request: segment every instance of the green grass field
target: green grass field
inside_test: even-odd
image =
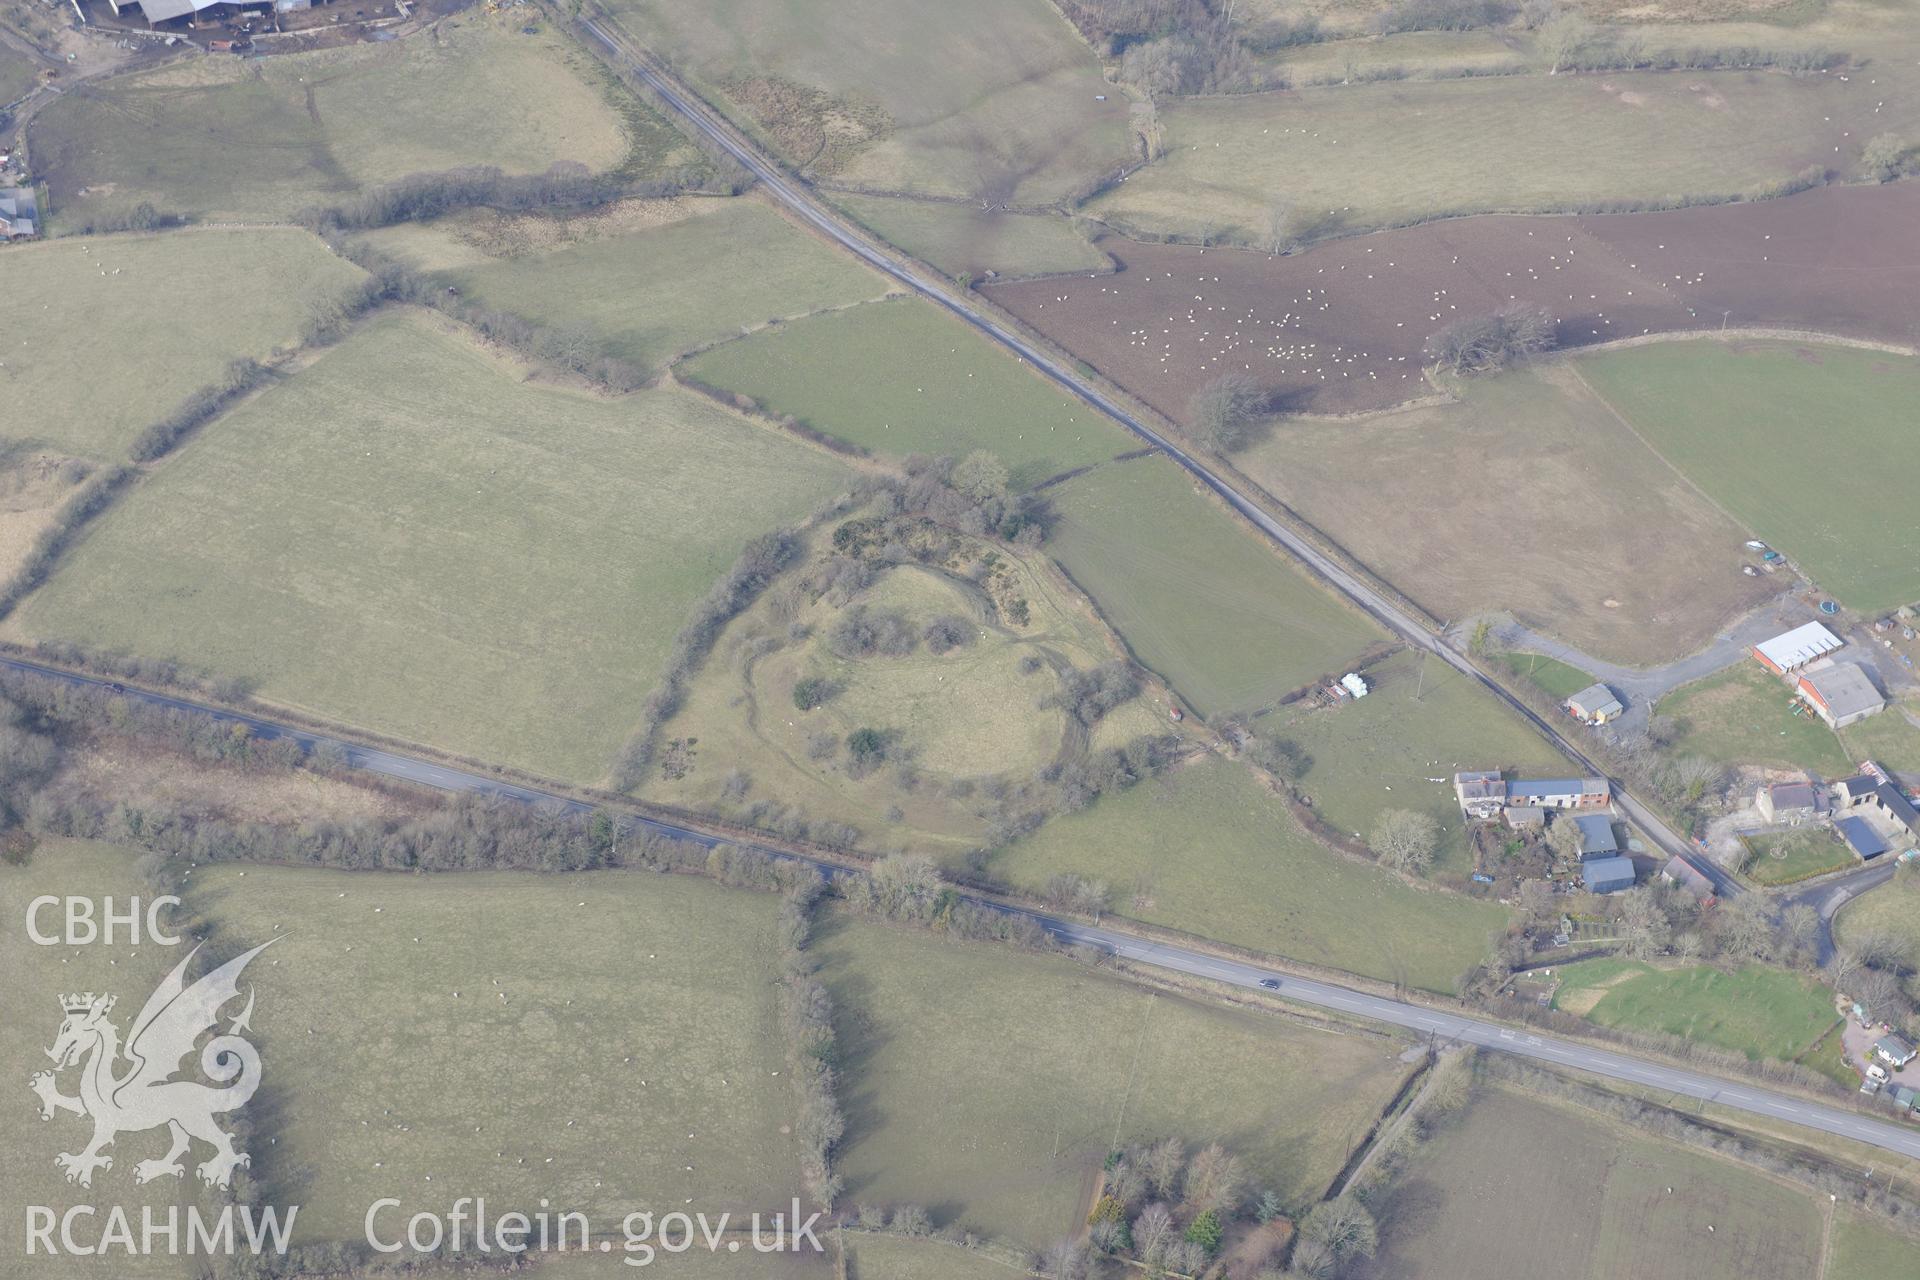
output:
[[[1878,1220],[1842,1213],[1836,1215],[1832,1235],[1832,1243],[1825,1274],[1838,1278],[1851,1276],[1866,1277],[1898,1275],[1920,1263],[1920,1238],[1900,1233]]]
[[[1662,970],[1632,960],[1596,959],[1565,966],[1556,975],[1562,982],[1554,997],[1555,1006],[1609,1028],[1666,1034],[1743,1053],[1752,1058],[1794,1059],[1835,1022],[1831,992],[1809,977],[1766,966],[1750,965],[1730,973],[1706,966]]]
[[[458,332],[417,312],[379,316],[316,363],[206,428],[101,521],[14,621],[29,634],[159,656],[254,680],[262,696],[388,734],[584,782],[599,778],[638,718],[676,631],[749,539],[805,512],[847,478],[832,458],[736,421],[689,394],[659,390],[613,400],[528,385]]]
[[[782,319],[882,296],[887,288],[880,277],[790,224],[756,199],[683,201],[687,215],[661,225],[592,235],[551,248],[493,256],[478,247],[464,217],[442,226],[392,228],[383,233],[402,254],[422,264],[466,258],[464,265],[434,272],[473,302],[514,312],[538,324],[585,330],[599,340],[606,352],[656,371],[685,351]],[[421,243],[436,232],[452,244]]]
[[[1283,707],[1256,722],[1258,731],[1297,742],[1314,761],[1299,783],[1323,820],[1345,833],[1368,837],[1381,811],[1407,808],[1430,814],[1446,832],[1436,864],[1439,873],[1464,882],[1470,871],[1464,829],[1450,779],[1460,768],[1513,768],[1525,776],[1561,775],[1573,767],[1520,720],[1457,672],[1430,658],[1421,672],[1421,656],[1405,651],[1368,669],[1369,696],[1328,709],[1303,703]]]
[[[1465,1115],[1426,1144],[1375,1211],[1382,1224],[1380,1253],[1351,1272],[1362,1280],[1419,1275],[1516,1277],[1549,1273],[1569,1280],[1801,1280],[1818,1274],[1822,1219],[1811,1197],[1732,1163],[1647,1137],[1582,1112],[1485,1085]]]
[[[732,623],[692,681],[682,709],[661,731],[662,741],[691,740],[698,744],[684,771],[654,770],[642,787],[646,799],[688,808],[739,815],[742,807],[770,802],[796,806],[813,820],[847,822],[873,839],[910,831],[918,842],[960,850],[977,845],[984,831],[977,800],[956,796],[943,784],[904,788],[892,768],[852,777],[844,749],[819,759],[808,748],[816,733],[840,742],[860,727],[890,735],[892,752],[933,783],[1006,774],[1024,777],[1060,752],[1067,723],[1061,711],[1035,705],[1059,683],[1048,669],[1021,675],[1020,660],[1053,654],[1086,669],[1105,657],[1104,637],[1029,567],[1011,561],[1030,606],[1030,626],[1021,630],[991,615],[979,593],[920,566],[895,567],[860,596],[860,603],[876,611],[899,611],[918,629],[939,614],[968,618],[979,633],[973,643],[936,656],[924,645],[901,657],[842,658],[827,640],[840,615],[828,601],[815,601],[788,617],[776,609],[801,571],[795,570],[758,605]],[[785,642],[747,664],[733,659],[756,637],[785,637],[788,621],[809,628],[805,640]],[[792,691],[801,678],[825,679],[834,693],[824,704],[801,712]],[[737,770],[752,781],[746,794],[729,799],[726,778]]]
[[[540,1197],[612,1221],[639,1204],[679,1206],[690,1195],[710,1213],[782,1207],[799,1190],[797,1146],[783,1132],[799,1103],[787,1077],[773,981],[778,971],[774,896],[732,891],[695,878],[613,873],[561,877],[479,872],[428,877],[221,865],[195,871],[187,905],[217,922],[224,939],[251,944],[287,935],[247,971],[257,985],[259,1048],[280,1101],[277,1145],[264,1172],[301,1170],[299,1233],[304,1239],[359,1239],[367,1206],[382,1195],[399,1196],[414,1208],[448,1204],[446,1187],[508,1206]]]
[[[1211,758],[1099,801],[1087,811],[1061,818],[993,856],[992,870],[1024,889],[1039,889],[1054,874],[1073,871],[1109,884],[1117,913],[1245,947],[1429,990],[1450,992],[1462,973],[1481,959],[1508,917],[1505,909],[1441,890],[1416,889],[1388,871],[1333,853],[1303,832],[1279,799],[1270,796],[1245,767]]]
[[[848,1280],[1016,1280],[1027,1273],[1023,1269],[984,1252],[971,1251],[943,1241],[927,1239],[918,1240],[880,1234],[850,1233],[845,1238],[849,1259]]]
[[[37,82],[36,68],[32,60],[9,45],[0,46],[0,105],[11,103],[27,94]]]
[[[538,173],[557,161],[575,161],[599,172],[625,166],[646,170],[701,163],[698,152],[638,103],[610,102],[606,83],[586,53],[547,30],[530,37],[479,15],[445,20],[426,32],[385,44],[364,43],[262,59],[204,59],[94,83],[62,97],[30,122],[34,159],[51,184],[53,221],[73,223],[149,200],[161,211],[221,219],[283,219],[305,205],[338,203],[371,186],[416,173],[485,164],[513,173]]]
[[[115,1018],[122,1030],[186,949],[147,945],[40,946],[31,942],[25,930],[28,903],[41,895],[115,898],[115,910],[125,910],[128,897],[147,893],[129,852],[101,844],[66,840],[42,841],[25,867],[0,863],[0,918],[9,922],[0,935],[0,964],[8,978],[0,987],[0,1063],[13,1095],[7,1150],[12,1154],[0,1170],[0,1196],[12,1209],[16,1221],[0,1236],[0,1274],[19,1275],[53,1272],[86,1280],[186,1280],[203,1270],[198,1259],[130,1258],[119,1251],[109,1258],[27,1256],[20,1206],[43,1205],[58,1214],[77,1204],[123,1204],[138,1228],[140,1205],[151,1205],[163,1219],[167,1206],[197,1204],[210,1218],[219,1214],[217,1194],[164,1179],[137,1186],[132,1177],[136,1161],[164,1155],[168,1140],[160,1131],[122,1134],[111,1150],[115,1167],[96,1173],[91,1189],[66,1183],[54,1155],[83,1151],[92,1130],[89,1122],[68,1112],[42,1123],[37,1099],[26,1090],[29,1076],[53,1066],[43,1051],[54,1044],[62,1023],[61,995],[89,990],[118,996]],[[43,910],[38,922],[42,931],[60,932],[60,909]],[[68,1069],[56,1078],[62,1094],[77,1094],[78,1070]],[[169,929],[184,923],[179,915],[167,915],[162,922]],[[84,1240],[89,1222],[80,1219],[77,1232]],[[96,1238],[103,1221],[91,1223]]]
[[[1104,81],[1092,51],[1044,0],[980,0],[960,7],[929,0],[853,0],[828,6],[779,0],[725,0],[697,7],[654,0],[620,0],[611,6],[622,24],[683,73],[719,90],[735,119],[759,123],[763,133],[794,164],[865,187],[1036,202],[1058,199],[1127,160],[1127,99]],[[799,89],[780,99],[756,98],[743,82],[769,76]]]
[[[10,581],[21,564],[25,561],[41,532],[53,523],[64,504],[86,478],[81,467],[60,452],[40,449],[25,442],[0,439],[0,582]]]
[[[1891,883],[1857,898],[1846,906],[1836,918],[1834,924],[1836,940],[1843,945],[1855,943],[1872,934],[1890,934],[1908,941],[1916,958],[1920,960],[1920,872],[1911,864],[1904,865]]]
[[[622,1238],[615,1237],[612,1255],[549,1256],[538,1263],[532,1273],[536,1280],[613,1280],[641,1275],[678,1280],[838,1280],[832,1237],[817,1231],[827,1251],[816,1255],[808,1245],[798,1252],[755,1254],[747,1239],[741,1238],[739,1252],[726,1252],[725,1242],[717,1253],[708,1251],[704,1240],[697,1236],[690,1250],[676,1254],[658,1252],[640,1268],[644,1253],[625,1254]],[[464,1270],[447,1272],[449,1278],[469,1274]],[[441,1280],[440,1273],[431,1273],[422,1280]],[[624,1257],[633,1256],[636,1265],[628,1265]]]
[[[1471,70],[1483,74],[1526,67],[1528,61],[1507,33],[1490,30],[1465,31],[1416,31],[1303,44],[1281,49],[1267,61],[1295,87],[1381,78],[1398,71],[1400,79],[1416,79]]]
[[[1047,549],[1090,596],[1140,660],[1167,680],[1203,713],[1264,705],[1355,658],[1381,636],[1359,615],[1345,608],[1256,535],[1198,494],[1184,471],[1158,457],[1097,469],[1050,492],[1059,521]]]
[[[752,607],[728,624],[689,684],[682,708],[659,733],[660,742],[692,744],[672,764],[650,771],[640,790],[646,800],[766,825],[788,805],[815,822],[843,822],[857,829],[869,849],[904,840],[925,851],[958,856],[982,843],[995,808],[991,778],[1019,786],[1049,762],[1176,728],[1144,697],[1120,705],[1087,733],[1042,700],[1059,690],[1059,668],[1089,669],[1115,657],[1119,645],[1043,555],[963,539],[946,569],[909,564],[886,571],[857,598],[861,607],[907,616],[917,633],[940,614],[966,619],[974,630],[971,642],[938,655],[923,643],[904,656],[844,657],[829,642],[841,611],[802,584],[823,568],[834,524],[809,537],[807,551]],[[871,727],[888,736],[891,765],[856,778],[844,744],[849,733]],[[793,693],[802,678],[824,679],[832,693],[823,704],[801,711]],[[992,566],[982,589],[970,576],[990,555]],[[816,752],[816,735],[831,749]],[[1012,606],[1024,601],[1024,622]]]
[[[850,1202],[926,1205],[939,1218],[1043,1248],[1085,1221],[1091,1175],[1114,1147],[1176,1135],[1195,1147],[1217,1139],[1243,1157],[1254,1180],[1294,1207],[1318,1197],[1404,1076],[1400,1043],[1375,1036],[1315,1030],[1266,1014],[1159,995],[1068,959],[1033,956],[850,919],[828,923],[816,948],[834,998],[848,1131],[839,1162]]]
[[[1918,713],[1912,702],[1894,701],[1882,712],[1840,731],[1840,735],[1850,757],[1856,761],[1872,759],[1889,769],[1901,772],[1920,772],[1920,728],[1908,716]]]
[[[1789,884],[1826,872],[1855,866],[1856,860],[1850,849],[1826,829],[1804,828],[1790,833],[1747,837],[1747,843],[1755,850],[1742,869],[1749,878],[1763,885]]]
[[[1920,361],[1884,353],[1813,344],[1689,342],[1649,346],[1582,357],[1580,364],[1587,377],[1678,469],[1790,558],[1821,588],[1855,609],[1880,612],[1920,597],[1920,524],[1893,516],[1909,504],[1911,494],[1900,467],[1872,466],[1848,471],[1844,501],[1826,486],[1805,483],[1805,471],[1791,460],[1805,445],[1805,424],[1820,422],[1824,447],[1857,458],[1901,455],[1920,426]]]
[[[1683,195],[1730,194],[1792,176],[1810,165],[1848,167],[1867,133],[1920,126],[1920,84],[1867,87],[1824,76],[1797,78],[1757,71],[1689,74],[1533,75],[1310,88],[1293,93],[1190,99],[1163,108],[1166,155],[1096,199],[1090,210],[1130,229],[1193,236],[1207,230],[1258,236],[1278,195],[1308,214],[1358,229],[1470,212],[1550,210],[1610,200],[1660,201]],[[1492,147],[1461,142],[1501,121],[1531,121]]]
[[[917,566],[901,566],[886,574],[860,598],[870,609],[901,612],[917,630],[941,615],[967,618],[974,643],[936,655],[923,645],[905,657],[844,658],[821,642],[793,656],[792,682],[804,677],[822,678],[840,690],[813,718],[846,733],[873,724],[901,733],[914,758],[936,773],[952,776],[975,776],[1003,771],[1025,773],[1041,766],[1059,750],[1066,717],[1057,709],[1040,709],[1033,704],[1049,684],[1038,676],[1024,680],[1016,669],[1022,656],[1039,652],[1038,646],[980,618],[979,598],[945,576]]]
[[[1672,750],[1728,763],[1804,769],[1822,777],[1837,777],[1848,770],[1851,763],[1833,731],[1796,700],[1786,685],[1752,661],[1744,661],[1729,670],[1682,687],[1659,700],[1653,714],[1673,718],[1681,732]]]
[[[1071,400],[961,322],[920,299],[900,299],[807,318],[715,348],[687,362],[686,371],[703,382],[752,397],[773,413],[792,415],[818,430],[880,455],[902,456],[915,452],[960,455],[975,449],[990,449],[1010,466],[1016,486],[1027,487],[1067,470],[1112,458],[1132,446],[1132,439],[1101,416]]]
[[[139,431],[170,412],[192,391],[218,379],[227,361],[239,356],[264,357],[296,341],[311,304],[346,292],[363,275],[303,230],[180,231],[159,235],[47,241],[9,250],[6,269],[9,312],[28,323],[11,326],[0,367],[0,390],[18,409],[5,429],[8,436],[103,461],[121,459]]]
[[[1594,683],[1591,675],[1575,667],[1541,655],[1521,652],[1511,652],[1499,656],[1498,662],[1509,674],[1531,683],[1553,698],[1564,700]]]
[[[991,271],[1004,278],[1078,271],[1106,271],[1112,262],[1062,217],[983,212],[971,204],[840,194],[834,200],[844,211],[894,245],[952,275],[979,278]]]
[[[1457,400],[1338,420],[1290,419],[1234,460],[1239,468],[1439,620],[1455,621],[1498,609],[1590,653],[1635,666],[1666,662],[1693,652],[1767,597],[1771,584],[1739,573],[1747,531],[1708,504],[1564,365],[1543,364],[1465,383]],[[1525,483],[1490,483],[1485,460],[1495,456]],[[1503,572],[1488,572],[1489,557],[1497,557]]]

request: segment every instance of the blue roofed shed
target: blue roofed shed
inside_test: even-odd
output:
[[[1870,860],[1885,852],[1888,847],[1885,841],[1863,817],[1851,816],[1840,819],[1835,825],[1850,848],[1863,860]]]
[[[1587,890],[1594,893],[1605,894],[1630,888],[1634,885],[1636,877],[1635,868],[1631,859],[1623,856],[1614,856],[1593,859],[1583,863],[1581,869],[1582,879]]]
[[[1589,814],[1574,817],[1580,833],[1579,853],[1583,860],[1599,857],[1611,857],[1619,854],[1619,847],[1615,837],[1611,816],[1604,814]]]

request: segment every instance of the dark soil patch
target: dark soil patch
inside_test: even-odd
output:
[[[1781,200],[1642,214],[1537,217],[1487,216],[1438,222],[1331,243],[1289,258],[1248,251],[1102,241],[1119,266],[1117,275],[1062,276],[988,286],[994,301],[1178,421],[1196,389],[1228,370],[1248,371],[1273,391],[1277,409],[1344,413],[1386,407],[1424,393],[1422,347],[1429,336],[1453,320],[1519,302],[1543,304],[1555,315],[1561,346],[1578,346],[1652,333],[1730,326],[1796,328],[1910,344],[1920,337],[1920,182],[1873,187],[1824,188]]]

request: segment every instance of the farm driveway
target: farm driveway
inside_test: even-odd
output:
[[[1850,1016],[1846,1020],[1842,1035],[1845,1057],[1848,1063],[1863,1071],[1866,1064],[1876,1062],[1888,1070],[1889,1080],[1885,1088],[1904,1086],[1920,1089],[1920,1058],[1902,1068],[1896,1069],[1873,1055],[1873,1048],[1878,1040],[1888,1033],[1888,1029],[1879,1024],[1864,1026]]]
[[[1745,616],[1706,647],[1676,662],[1645,668],[1625,666],[1589,655],[1576,647],[1536,631],[1503,614],[1490,617],[1492,642],[1502,649],[1543,655],[1590,673],[1622,697],[1628,707],[1615,732],[1635,732],[1645,727],[1651,706],[1671,690],[1723,670],[1743,659],[1754,644],[1818,616],[1816,610],[1791,594],[1785,593]],[[1479,619],[1470,619],[1455,625],[1455,638],[1464,644]]]

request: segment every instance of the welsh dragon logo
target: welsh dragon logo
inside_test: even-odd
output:
[[[90,992],[60,997],[64,1016],[57,1039],[47,1053],[56,1068],[34,1074],[28,1083],[41,1100],[43,1121],[62,1110],[93,1119],[93,1138],[81,1152],[57,1154],[55,1161],[70,1182],[90,1187],[96,1169],[112,1169],[113,1158],[103,1153],[119,1135],[166,1126],[172,1145],[163,1158],[138,1161],[135,1182],[185,1174],[181,1160],[196,1139],[214,1147],[213,1156],[197,1166],[198,1177],[210,1185],[228,1187],[235,1169],[251,1162],[213,1118],[242,1107],[258,1089],[262,1069],[257,1049],[238,1033],[248,1029],[254,1002],[250,988],[245,1008],[199,1050],[200,1070],[219,1086],[174,1078],[204,1032],[217,1029],[221,1008],[239,996],[238,980],[245,966],[272,942],[244,953],[188,985],[183,977],[199,948],[188,954],[157,987],[127,1030],[124,1044],[110,1014],[118,997]],[[55,1073],[80,1066],[78,1097],[60,1093]]]

